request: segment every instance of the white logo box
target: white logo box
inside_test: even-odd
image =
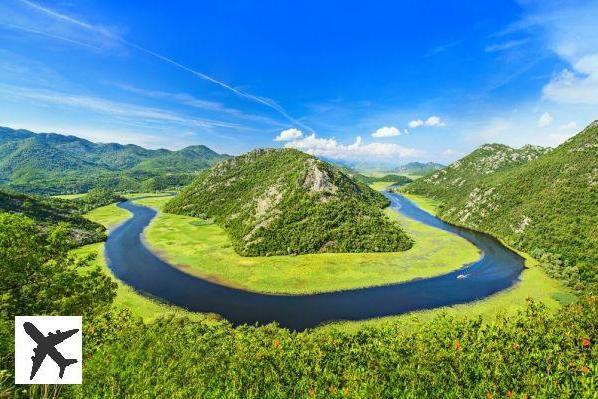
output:
[[[15,384],[81,384],[82,380],[82,316],[15,316]],[[30,379],[34,362],[32,356],[44,357],[33,378]],[[62,379],[60,375],[61,369],[57,362],[62,363],[63,373]],[[42,345],[38,344],[30,334],[37,338]],[[63,340],[55,345],[51,344],[62,339]]]

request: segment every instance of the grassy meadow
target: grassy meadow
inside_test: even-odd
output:
[[[242,257],[235,252],[224,230],[212,222],[185,216],[161,213],[155,218],[145,232],[146,242],[163,258],[188,273],[223,284],[252,291],[280,294],[298,294],[334,291],[395,283],[442,274],[479,259],[479,252],[475,246],[460,237],[426,226],[387,209],[386,213],[389,217],[398,219],[406,231],[414,238],[415,246],[406,252],[386,253],[329,253],[292,256]],[[168,198],[141,198],[138,203],[159,208]]]
[[[189,273],[224,284],[258,292],[299,294],[303,293],[331,291],[399,282],[415,278],[432,276],[453,270],[465,263],[475,261],[479,256],[478,250],[465,240],[406,218],[387,208],[387,215],[398,219],[406,231],[414,237],[416,244],[411,250],[400,253],[340,254],[320,254],[296,256],[242,257],[235,253],[225,232],[212,222],[190,217],[160,213],[145,231],[146,241],[160,256]],[[378,327],[397,323],[407,330],[413,330],[442,314],[463,317],[481,316],[486,322],[500,315],[510,315],[526,306],[528,298],[543,302],[552,310],[576,299],[561,283],[546,275],[537,262],[526,254],[522,254],[526,259],[527,269],[523,271],[518,284],[489,298],[471,303],[364,321],[337,322],[326,325],[321,328],[353,333],[365,326]],[[170,313],[184,314],[194,318],[201,318],[198,314],[145,297],[119,281],[116,304],[130,309],[137,316],[149,321]],[[128,218],[128,212],[113,204],[90,211],[86,216],[110,229]],[[127,196],[137,203],[158,209],[171,197],[167,194],[135,194]],[[77,249],[78,254],[98,253],[94,263],[110,273],[104,259],[102,242]],[[429,213],[435,213],[436,203],[432,200],[416,195],[406,195]],[[386,187],[383,182],[377,182],[375,188],[382,189]]]

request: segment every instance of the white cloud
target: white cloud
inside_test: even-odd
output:
[[[568,104],[590,104],[594,105],[598,104],[598,53],[590,57],[595,59],[596,66],[590,64],[591,61],[586,58],[575,64],[575,69],[582,73],[574,73],[566,68],[551,79],[549,83],[543,87],[543,97],[559,103]]]
[[[546,46],[569,65],[554,76],[544,87],[542,91],[543,97],[560,104],[579,104],[598,105],[598,35],[596,31],[596,15],[598,15],[598,2],[594,1],[580,2],[570,2],[561,2],[556,5],[551,2],[537,3],[534,8],[541,10],[532,14],[520,23],[522,29],[536,28],[542,33]]]
[[[436,127],[445,126],[445,123],[437,116],[431,116],[425,120],[418,119],[410,121],[409,124],[408,124],[410,128],[415,128],[423,126],[427,126]]]
[[[453,156],[459,154],[459,152],[453,149],[449,148],[445,150],[441,153],[445,156]]]
[[[397,128],[393,126],[385,126],[378,129],[373,133],[370,136],[378,138],[383,137],[391,137],[398,136],[401,134],[398,128]]]
[[[352,144],[347,145],[339,143],[335,138],[321,138],[312,133],[311,135],[286,143],[284,147],[297,149],[313,155],[336,159],[370,159],[374,158],[381,159],[400,158],[417,156],[420,151],[394,144],[375,142],[364,144],[359,135]]]
[[[570,121],[569,123],[562,125],[559,128],[559,130],[569,131],[574,130],[577,128],[577,125],[575,121]]]
[[[152,121],[156,123],[174,123],[190,127],[198,127],[211,128],[216,127],[246,130],[250,128],[239,124],[210,119],[192,117],[159,108],[142,106],[121,102],[113,101],[98,97],[87,96],[50,90],[22,88],[8,85],[0,85],[0,96],[4,95],[15,98],[25,99],[44,106],[51,104],[61,107],[84,109],[97,113],[124,119],[146,122]]]
[[[549,126],[552,122],[553,121],[553,117],[548,112],[544,112],[540,117],[537,122],[537,126],[541,128]]]
[[[284,130],[273,140],[276,141],[289,141],[298,139],[302,137],[303,136],[303,132],[295,128],[292,128]]]
[[[488,45],[485,49],[486,52],[496,52],[508,50],[519,46],[527,42],[527,40],[523,39],[521,40],[511,40],[501,43],[491,44],[493,45]]]
[[[263,116],[245,113],[237,109],[233,108],[227,107],[222,103],[198,98],[186,93],[173,93],[153,90],[149,90],[133,86],[128,84],[114,83],[113,85],[122,90],[147,97],[152,98],[172,101],[190,107],[207,111],[211,111],[220,113],[224,113],[243,120],[275,126],[281,126],[282,124],[271,118]]]

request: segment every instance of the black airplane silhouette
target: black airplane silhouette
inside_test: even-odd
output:
[[[77,359],[65,359],[64,356],[54,347],[79,331],[78,329],[74,329],[63,332],[57,330],[55,334],[51,332],[45,337],[31,322],[25,322],[23,326],[27,334],[37,343],[37,347],[33,350],[35,355],[31,357],[32,361],[32,368],[30,378],[31,381],[39,369],[47,354],[60,367],[59,376],[62,379],[66,366],[77,363]]]

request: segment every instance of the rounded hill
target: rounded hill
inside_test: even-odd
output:
[[[350,177],[334,166],[294,149],[259,149],[220,163],[200,174],[197,179],[166,205],[165,211],[208,219],[212,219],[226,230],[237,252],[246,256],[296,254],[324,252],[386,252],[407,250],[412,246],[412,241],[396,222],[390,220],[381,210],[389,204],[384,196]]]

